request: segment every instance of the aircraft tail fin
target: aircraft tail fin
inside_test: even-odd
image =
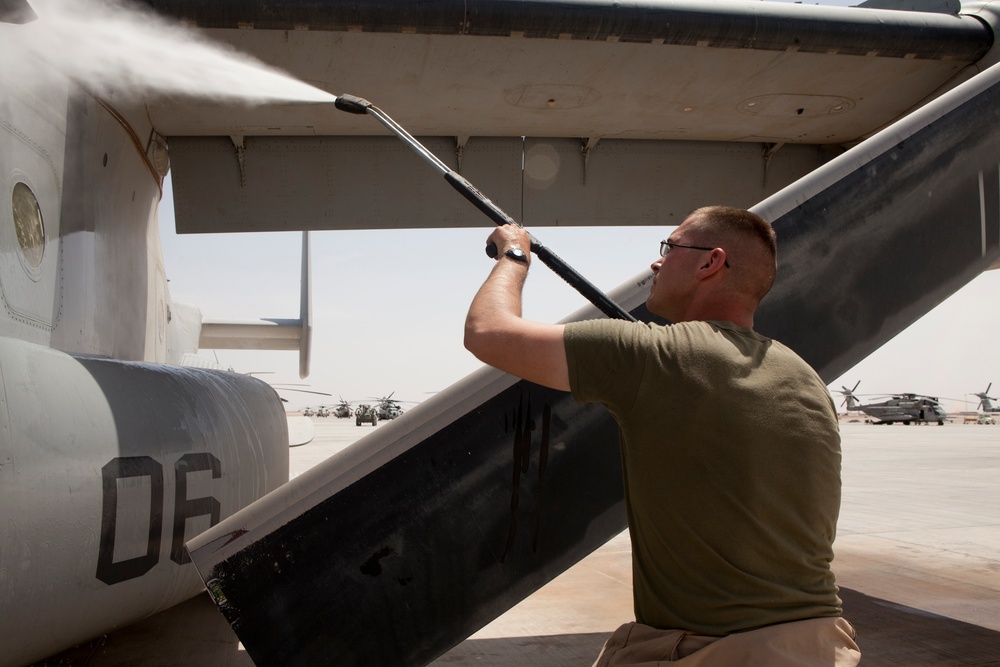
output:
[[[842,386],[842,390],[839,392],[843,395],[845,399],[842,405],[845,405],[848,411],[859,409],[858,408],[860,404],[854,392],[860,384],[860,379],[853,389],[849,389],[845,386]]]
[[[998,400],[993,397],[987,396],[992,386],[992,382],[990,382],[984,392],[973,394],[980,398],[980,402],[976,409],[981,408],[985,412],[990,412],[994,410],[994,407],[992,403],[993,400]]]
[[[311,275],[310,267],[311,255],[308,230],[303,233],[302,250],[302,269],[300,299],[300,315],[298,319],[265,318],[255,321],[242,321],[215,319],[202,319],[199,348],[212,349],[299,350],[299,376],[304,379],[309,374],[312,320],[311,315]]]
[[[857,408],[858,402],[855,396],[847,390],[845,394],[845,403],[848,410],[853,410]]]

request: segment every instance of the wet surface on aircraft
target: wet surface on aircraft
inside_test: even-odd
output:
[[[834,567],[842,590],[846,617],[857,627],[865,666],[1000,665],[1000,484],[1000,429],[984,425],[876,426],[846,422],[843,426],[844,493]],[[590,664],[613,629],[631,618],[630,551],[627,535],[623,533],[498,619],[432,663],[436,665],[477,665],[544,664],[553,666]],[[129,665],[247,666],[253,664],[224,618],[204,594],[181,605],[40,664],[98,667]],[[309,468],[371,431],[371,427],[357,427],[352,419],[315,419],[315,441],[290,450],[292,476]]]

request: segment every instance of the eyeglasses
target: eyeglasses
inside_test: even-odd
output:
[[[710,251],[716,249],[712,247],[707,247],[697,246],[675,243],[664,240],[660,242],[660,256],[665,258],[673,248],[686,248],[691,249],[706,250]],[[728,260],[724,260],[724,266],[729,269],[730,267]]]

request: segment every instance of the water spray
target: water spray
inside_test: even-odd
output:
[[[372,116],[442,174],[447,182],[488,217],[499,225],[512,224],[522,226],[485,196],[465,178],[450,168],[384,112],[365,99],[349,95],[339,95],[335,102],[336,108],[351,113]],[[533,235],[529,234],[531,251],[545,264],[605,314],[611,318],[636,321],[634,317],[550,250],[539,242]],[[488,255],[494,259],[498,249],[490,243],[486,249]]]
[[[7,23],[20,24],[32,22],[37,19],[37,15],[26,0],[0,0],[0,23]]]
[[[47,64],[33,67],[36,83],[49,69],[87,83],[88,88],[98,95],[131,90],[240,101],[251,104],[291,101],[298,103],[334,103],[337,108],[351,113],[371,115],[437,169],[449,184],[498,225],[513,224],[521,226],[457,172],[453,171],[390,117],[366,100],[348,94],[336,97],[236,51],[211,42],[182,24],[163,19],[141,7],[111,4],[98,0],[31,0],[38,12],[37,16],[26,0],[0,0],[0,21],[24,21],[0,47],[15,49],[21,60]],[[530,234],[531,251],[545,264],[609,317],[633,321],[636,319]],[[487,254],[496,258],[496,246],[488,245]]]
[[[286,103],[331,103],[336,97],[232,47],[214,41],[181,22],[158,14],[148,7],[123,0],[0,0],[0,57],[6,69],[13,66],[34,86],[53,84],[64,87],[66,78],[76,82],[96,97],[115,100],[127,95],[156,94],[174,97],[218,100],[247,105]]]

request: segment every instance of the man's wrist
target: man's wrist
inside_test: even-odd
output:
[[[505,258],[521,263],[528,267],[529,259],[526,252],[520,246],[510,246],[501,256],[501,258]]]

